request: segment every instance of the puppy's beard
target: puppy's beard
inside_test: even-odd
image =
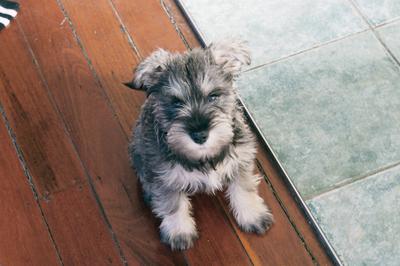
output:
[[[177,123],[173,124],[167,134],[167,141],[170,148],[174,153],[191,161],[196,161],[205,162],[216,157],[231,143],[233,136],[233,130],[231,124],[228,120],[222,119],[215,119],[214,124],[205,143],[201,144],[195,143],[190,137],[185,129],[183,124]]]

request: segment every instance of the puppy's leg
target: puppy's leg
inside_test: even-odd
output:
[[[172,250],[182,250],[187,249],[193,246],[194,242],[198,237],[195,222],[191,214],[191,205],[188,197],[184,192],[167,191],[158,191],[158,196],[153,197],[152,202],[153,210],[162,220],[160,227],[162,242],[169,244]]]
[[[256,175],[253,175],[251,170],[239,170],[239,176],[228,186],[227,193],[231,208],[238,224],[243,231],[261,234],[265,232],[270,227],[273,222],[273,217],[267,206],[264,203],[263,199],[258,195],[257,188],[260,181],[260,177]],[[253,168],[246,168],[249,169]]]

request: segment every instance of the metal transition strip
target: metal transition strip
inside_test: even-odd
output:
[[[295,200],[305,215],[309,223],[313,229],[321,243],[322,244],[335,265],[343,265],[338,256],[336,252],[330,243],[305,202],[302,198],[299,192],[296,188],[294,184],[280,162],[272,148],[254,119],[246,105],[244,104],[243,100],[239,95],[239,100],[245,111],[245,114],[251,122],[251,126],[255,129],[258,135],[263,141],[264,146],[269,154],[273,157],[275,165],[278,166],[279,171],[284,178],[284,180],[287,185],[292,196]],[[179,0],[175,0],[179,8],[182,12],[190,26],[200,43],[202,47],[207,47],[206,40],[207,40],[204,35],[200,30],[187,10],[184,4]]]

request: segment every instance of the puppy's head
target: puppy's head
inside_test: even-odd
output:
[[[204,49],[196,49],[183,54],[173,54],[161,49],[157,50],[136,67],[134,80],[126,85],[132,88],[143,89],[149,97],[147,104],[151,104],[155,118],[157,129],[163,133],[169,149],[173,154],[183,159],[193,162],[203,162],[212,161],[223,153],[232,141],[233,135],[233,118],[237,96],[233,86],[233,80],[239,73],[243,65],[250,63],[250,56],[243,43],[237,42],[212,44]]]

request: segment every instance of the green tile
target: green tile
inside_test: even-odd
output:
[[[286,171],[302,195],[307,198],[342,183],[400,161],[400,132],[399,128],[400,114],[400,74],[398,66],[389,58],[380,44],[369,31],[357,35],[268,66],[245,73],[239,81],[238,87],[246,105]]]
[[[253,66],[259,65],[317,45],[368,28],[366,24],[347,0],[329,0],[325,1],[313,0],[294,1],[290,0],[238,0],[234,1],[228,0],[181,0],[195,23],[201,31],[208,42],[222,39],[230,36],[239,37],[248,41],[253,55]]]
[[[396,58],[400,61],[400,22],[390,24],[384,27],[378,29],[378,32],[381,38]]]
[[[395,19],[400,17],[400,1],[396,0],[355,0],[356,3],[361,12],[365,15],[371,24],[376,25]]]
[[[318,223],[342,260],[347,265],[400,265],[400,166],[392,169],[364,179],[342,188],[330,192],[313,199],[307,202]]]

